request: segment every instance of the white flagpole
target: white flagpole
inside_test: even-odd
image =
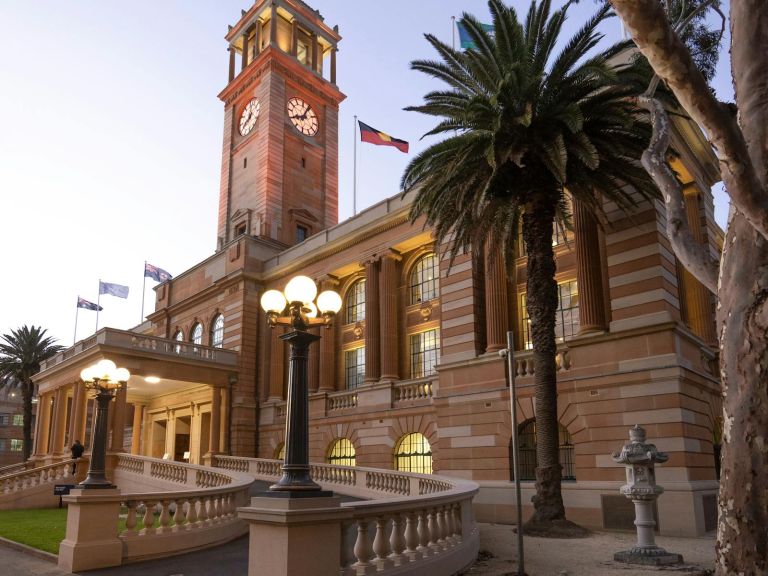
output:
[[[140,324],[143,323],[144,319],[144,310],[145,296],[146,274],[146,267],[147,261],[145,261],[144,274],[143,282],[142,295],[142,300],[141,313]]]
[[[76,341],[77,329],[79,310],[79,306],[76,306],[76,314],[74,332],[73,341],[73,345],[74,345]],[[78,304],[79,302],[79,296],[78,298]]]
[[[456,50],[455,49],[455,38],[456,24],[455,26],[456,17],[452,15],[451,19],[452,23],[452,49]]]
[[[356,214],[356,199],[357,177],[357,135],[358,119],[357,115],[354,116],[353,139],[353,144],[354,148],[353,157],[354,157],[353,164],[353,216],[357,215]]]
[[[95,331],[96,332],[98,331],[99,319],[100,303],[101,289],[101,281],[99,278],[99,288],[97,302],[96,326]]]

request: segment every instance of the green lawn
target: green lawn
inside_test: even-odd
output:
[[[53,554],[58,554],[59,545],[65,536],[67,509],[48,509],[13,510],[0,512],[0,536]]]

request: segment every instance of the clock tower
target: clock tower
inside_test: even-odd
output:
[[[339,36],[337,27],[329,28],[319,13],[300,0],[258,0],[229,31],[225,39],[229,42],[229,83],[219,95],[225,106],[221,182],[218,219],[218,249],[244,233],[283,246],[294,245],[308,236],[338,223],[338,106],[345,97],[336,87],[336,55]]]

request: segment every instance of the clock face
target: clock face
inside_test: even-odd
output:
[[[242,112],[239,124],[239,130],[241,135],[245,136],[251,132],[255,125],[260,112],[260,104],[257,98],[253,98],[247,103]]]
[[[318,130],[318,121],[317,116],[313,109],[306,102],[299,98],[291,98],[288,103],[287,108],[288,112],[288,116],[294,126],[302,133],[309,136],[314,136]]]

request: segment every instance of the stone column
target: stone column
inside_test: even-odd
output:
[[[319,388],[319,374],[321,350],[319,345],[309,347],[308,384],[308,389],[309,393],[317,392]],[[319,338],[325,336],[324,332],[326,328],[318,327],[312,327],[308,331]]]
[[[285,352],[285,343],[278,337],[285,331],[281,328],[271,328],[269,331],[271,349],[269,375],[269,393],[268,400],[275,401],[283,399],[284,362]]]
[[[233,46],[229,45],[227,49],[229,53],[228,81],[230,82],[234,79],[235,75],[236,57],[236,52]]]
[[[336,84],[336,58],[337,50],[335,47],[331,49],[330,72],[330,81],[332,84]]]
[[[141,453],[141,444],[142,434],[143,416],[145,405],[134,402],[133,404],[134,408],[131,444],[131,454],[138,455]]]
[[[38,399],[38,405],[34,454],[37,456],[46,456],[49,452],[48,440],[50,431],[51,404],[52,396],[49,392],[48,394],[40,395]]]
[[[399,379],[398,360],[398,304],[397,300],[398,284],[398,269],[397,264],[401,259],[400,253],[392,251],[382,256],[381,263],[380,294],[381,348],[381,379],[391,381]]]
[[[377,259],[372,258],[364,263],[366,276],[365,293],[365,383],[378,382],[380,375],[380,333],[379,310],[379,263]]]
[[[607,327],[605,307],[600,246],[597,221],[585,204],[574,198],[573,203],[573,211],[577,265],[577,278],[579,298],[579,308],[580,334],[591,332],[605,331]]]
[[[271,6],[270,36],[270,45],[277,47],[277,24],[278,20],[277,5],[273,2]]]
[[[686,319],[692,331],[708,344],[716,345],[716,334],[710,292],[683,267],[683,301],[681,305],[685,306]],[[691,233],[698,243],[705,244],[705,236],[702,229],[700,213],[700,198],[698,187],[694,184],[689,184],[684,189],[686,213],[688,225]]]
[[[230,412],[229,414],[231,388],[227,387],[220,388],[221,400],[221,414],[220,437],[220,451],[226,454],[229,453],[228,436],[228,431],[230,423]]]
[[[297,57],[298,41],[298,22],[295,17],[292,22],[292,29],[291,46],[290,53],[293,57]]]
[[[123,450],[125,427],[127,404],[127,391],[125,387],[120,387],[116,393],[114,405],[113,409],[115,414],[113,422],[112,439],[110,450],[114,452],[122,452]]]
[[[67,406],[67,387],[61,386],[56,390],[54,400],[54,414],[52,451],[53,455],[58,456],[64,455],[65,434]]]
[[[254,39],[255,46],[254,47],[254,51],[256,55],[260,54],[261,50],[262,40],[262,27],[263,23],[260,18],[255,24]]]
[[[209,447],[209,454],[213,455],[220,452],[221,398],[219,387],[212,387],[212,399],[210,424]]]
[[[319,72],[318,59],[318,43],[317,34],[313,33],[311,36],[311,54],[312,64],[311,66],[313,71]]]
[[[80,387],[81,382],[76,382],[73,386],[72,400],[71,403],[69,424],[67,428],[67,433],[66,437],[69,444],[72,444],[76,438],[76,420],[81,392]]]
[[[241,70],[243,70],[247,67],[248,63],[249,34],[247,29],[242,36],[242,51]]]
[[[336,384],[336,342],[337,326],[342,322],[342,316],[344,312],[342,308],[330,328],[322,331],[320,343],[316,348],[320,349],[319,364],[319,391],[324,392],[329,392],[335,390]],[[338,290],[338,278],[331,276],[327,276],[320,280],[320,291],[331,290]]]
[[[486,336],[486,353],[493,353],[506,347],[506,333],[508,329],[508,291],[505,260],[500,246],[496,243],[496,250],[493,254],[492,247],[495,243],[490,234],[486,240],[484,251],[485,257],[485,314]]]
[[[176,415],[174,410],[170,410],[167,412],[168,416],[166,423],[166,434],[164,452],[168,454],[168,460],[175,460],[175,439]]]
[[[95,434],[96,422],[96,413],[97,403],[95,397],[91,403],[91,412],[92,416],[91,423],[91,427],[89,439],[89,443],[87,449],[92,451]]]
[[[77,382],[75,385],[75,393],[73,399],[73,412],[70,437],[73,442],[76,438],[83,443],[85,442],[85,427],[87,412],[87,391],[83,382]]]

